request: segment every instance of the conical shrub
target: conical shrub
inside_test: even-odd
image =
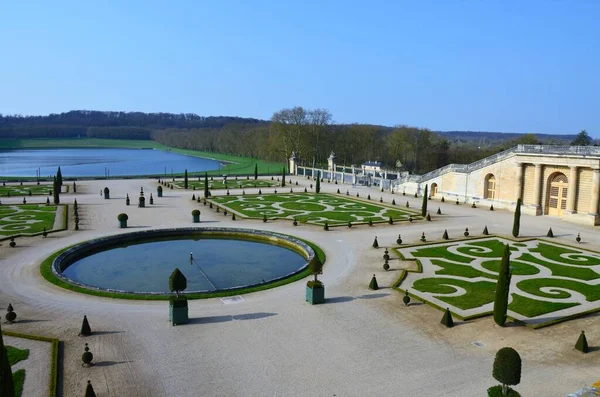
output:
[[[554,235],[551,227],[550,227],[547,233],[547,237],[552,238],[554,237]]]
[[[329,229],[328,222],[326,221],[323,227],[325,231],[328,231]]]
[[[96,397],[96,395],[93,388],[90,380],[88,380],[86,388],[84,397]]]
[[[448,240],[449,238],[447,230],[445,230],[442,237],[444,240]]]
[[[442,324],[449,328],[454,326],[454,322],[450,311],[449,308],[447,308],[442,318],[441,323]]]
[[[438,206],[437,213],[436,211],[437,215],[441,215],[442,213],[440,208]]]
[[[423,232],[421,237],[420,240],[422,242],[426,242],[426,240],[425,233]]]
[[[581,331],[581,333],[575,345],[575,349],[584,353],[588,353],[589,352],[589,348],[586,336],[585,335],[584,331]]]
[[[395,199],[393,199],[391,203],[392,205],[396,205]]]
[[[373,290],[377,290],[379,289],[375,274],[373,274],[373,276],[371,280],[369,285],[369,289]]]
[[[431,221],[431,217],[429,213],[427,213],[426,219],[427,221]]]
[[[485,235],[489,235],[489,231],[488,230],[487,225],[486,225],[483,230],[482,234]]]
[[[404,306],[408,306],[411,300],[411,299],[408,293],[408,289],[407,291],[406,289],[405,294],[403,297],[403,303],[406,305]]]
[[[445,198],[443,196],[441,199],[441,202],[445,202]]]
[[[494,211],[494,209],[493,205],[494,204],[490,205],[490,211]]]
[[[81,328],[79,335],[82,336],[88,336],[92,334],[91,328],[90,326],[86,315],[84,315],[84,316]]]
[[[379,248],[377,237],[378,236],[375,236],[372,246],[374,248]]]

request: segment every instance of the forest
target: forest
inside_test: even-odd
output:
[[[190,114],[91,111],[79,110],[44,116],[0,115],[0,138],[97,138],[153,140],[169,146],[278,161],[285,161],[293,150],[298,152],[301,164],[319,166],[326,164],[329,154],[335,151],[339,165],[359,164],[369,160],[381,161],[390,169],[399,169],[421,174],[451,163],[469,163],[510,148],[520,143],[529,144],[568,144],[572,142],[591,144],[591,139],[584,130],[577,135],[515,134],[458,131],[440,132],[400,124],[394,127],[360,124],[335,124],[331,113],[325,109],[309,109],[295,107],[278,110],[269,120],[223,116],[207,117]]]

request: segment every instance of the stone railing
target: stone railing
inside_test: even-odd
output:
[[[600,157],[600,147],[596,146],[568,146],[546,145],[529,145],[519,144],[516,151],[520,153],[534,154],[536,153],[551,154],[587,156],[596,156]]]

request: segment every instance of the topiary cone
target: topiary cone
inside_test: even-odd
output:
[[[232,213],[232,221],[235,221],[236,219],[235,213]]]
[[[375,274],[373,274],[373,276],[371,280],[369,285],[369,289],[373,290],[377,290],[379,289]]]
[[[325,231],[328,231],[329,229],[328,223],[329,222],[325,221],[324,227],[323,227]]]
[[[449,328],[454,326],[454,322],[450,311],[449,308],[447,308],[442,318],[441,323],[442,324]]]
[[[589,352],[589,348],[586,336],[585,335],[584,331],[581,331],[581,333],[575,345],[575,349],[584,353],[588,353]]]
[[[440,207],[438,207],[437,212],[436,211],[437,215],[441,215],[442,213]]]
[[[442,237],[444,240],[448,240],[449,238],[447,230],[445,230]]]
[[[89,379],[86,388],[84,397],[96,397],[96,395],[93,388],[90,380]]]
[[[7,309],[7,314],[6,312],[5,319],[9,322],[14,322],[17,316],[17,315],[14,311],[12,304],[9,303],[9,305]]]
[[[581,241],[580,233],[579,232],[576,238],[577,243],[580,243]]]
[[[395,199],[393,199],[391,203],[392,205],[396,205]]]
[[[494,211],[493,203],[490,207],[490,211]]]
[[[487,225],[486,225],[483,230],[482,234],[485,235],[489,235],[489,231],[488,230]]]
[[[426,219],[427,221],[431,221],[431,217],[429,213],[427,213]]]
[[[406,307],[407,306],[408,306],[411,300],[411,299],[408,293],[408,290],[406,290],[402,300]]]
[[[379,248],[377,237],[376,235],[373,243],[372,246],[374,248]]]
[[[403,240],[402,239],[400,234],[399,234],[397,239],[396,242],[399,245],[401,245]]]
[[[425,233],[423,232],[421,237],[420,240],[422,242],[426,242],[426,240]]]
[[[86,315],[84,315],[84,316],[79,336],[88,336],[92,334],[91,328],[90,326]]]
[[[554,237],[554,235],[551,227],[550,227],[547,233],[547,237],[552,238]]]

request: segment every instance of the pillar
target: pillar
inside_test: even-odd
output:
[[[536,214],[537,215],[542,215],[541,205],[542,187],[542,164],[535,164],[534,181],[534,200],[533,202]]]
[[[575,213],[575,203],[577,187],[577,166],[571,166],[569,175],[568,186],[566,212],[571,214]]]
[[[591,199],[589,211],[589,214],[594,216],[596,219],[594,223],[596,225],[598,218],[598,207],[600,199],[600,169],[596,168],[593,171],[592,184]]]
[[[515,201],[520,198],[522,198],[523,184],[523,163],[517,161],[516,165],[515,186]]]

